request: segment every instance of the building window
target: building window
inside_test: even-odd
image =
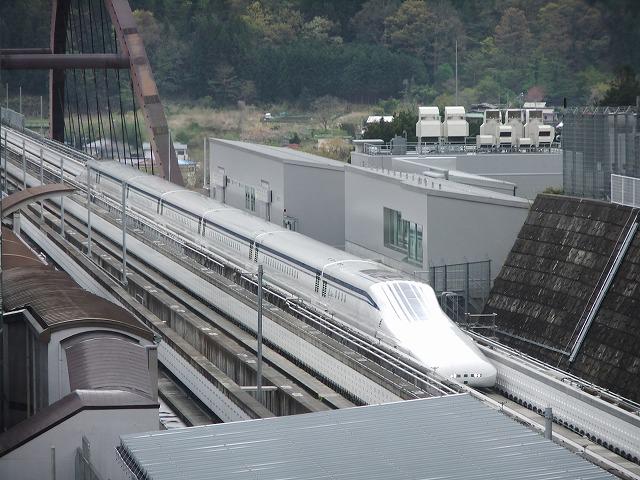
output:
[[[250,186],[245,186],[245,208],[251,212],[255,212],[256,208],[255,188]]]
[[[384,237],[384,245],[389,248],[405,253],[408,261],[421,265],[423,260],[422,244],[423,232],[423,226],[419,224],[403,219],[402,218],[401,212],[384,207],[383,209]]]

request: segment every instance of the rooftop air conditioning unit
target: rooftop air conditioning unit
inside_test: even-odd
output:
[[[464,107],[460,106],[447,106],[445,109],[445,118],[443,124],[442,136],[447,143],[464,143],[469,135],[469,125],[466,119],[466,115]]]
[[[505,119],[504,124],[512,126],[513,132],[513,145],[518,145],[518,140],[524,136],[524,111],[520,109],[507,109],[505,113]]]
[[[439,108],[436,106],[429,106],[427,107],[419,107],[419,118],[416,124],[416,135],[419,142],[432,143],[438,143],[442,132],[442,127],[441,125]]]
[[[499,140],[497,143],[500,148],[510,148],[514,145],[513,132],[513,127],[509,125],[500,125],[499,130]]]
[[[484,111],[483,116],[483,123],[480,127],[480,136],[491,136],[493,139],[493,143],[495,146],[498,142],[499,134],[499,130],[502,123],[502,113],[498,110],[493,109],[489,109]]]

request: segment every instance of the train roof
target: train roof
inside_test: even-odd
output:
[[[224,204],[199,193],[171,183],[159,177],[145,173],[115,161],[91,161],[90,167],[119,181],[125,180],[129,186],[159,198],[164,202],[198,218],[204,217],[207,221],[233,232],[239,240],[256,241],[261,248],[274,251],[288,260],[305,266],[317,272],[333,276],[340,272],[340,277],[353,285],[364,289],[377,282],[395,280],[411,280],[402,274],[374,260],[361,258],[330,246],[236,208]]]

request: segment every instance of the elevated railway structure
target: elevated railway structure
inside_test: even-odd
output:
[[[265,285],[267,305],[264,311],[265,364],[264,383],[268,390],[261,402],[256,395],[256,282],[252,272],[240,271],[177,230],[167,229],[152,222],[140,212],[127,208],[123,215],[121,204],[92,192],[87,203],[86,170],[90,157],[30,134],[6,128],[2,137],[3,184],[10,190],[61,180],[79,191],[64,201],[47,200],[41,208],[24,209],[19,227],[28,238],[87,289],[117,301],[152,328],[159,338],[159,362],[222,421],[229,421],[466,392],[540,431],[544,429],[543,411],[551,406],[556,423],[553,439],[624,478],[640,478],[640,406],[490,340],[471,334],[499,371],[496,388],[479,391],[440,377],[411,359],[344,325],[273,285]],[[91,209],[91,226],[89,230],[87,206]]]

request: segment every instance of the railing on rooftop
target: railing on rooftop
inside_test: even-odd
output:
[[[611,174],[611,202],[617,204],[640,208],[640,178],[633,177],[614,174]]]
[[[552,143],[550,147],[533,147],[529,148],[505,147],[479,147],[477,146],[475,137],[467,137],[464,142],[456,143],[432,143],[404,142],[395,145],[393,142],[383,143],[362,143],[362,153],[369,155],[398,155],[423,156],[437,154],[483,153],[537,153],[544,152],[561,153],[560,143],[556,142]]]

